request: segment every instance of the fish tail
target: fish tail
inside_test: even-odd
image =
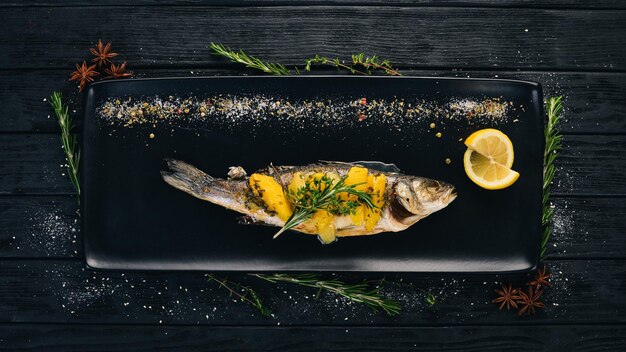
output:
[[[195,197],[224,207],[244,214],[248,214],[249,210],[246,205],[245,198],[241,195],[247,184],[245,180],[238,181],[226,180],[218,178],[214,178],[193,166],[182,161],[171,159],[165,159],[170,169],[169,171],[161,171],[162,178],[166,183]]]
[[[176,188],[199,198],[205,198],[207,193],[212,189],[215,182],[214,178],[193,166],[182,161],[171,159],[165,159],[166,162],[171,171],[161,171],[161,174],[164,181],[170,185]]]

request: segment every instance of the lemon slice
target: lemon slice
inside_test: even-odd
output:
[[[466,173],[471,180],[478,185],[486,189],[493,190],[503,189],[513,184],[519,177],[519,173],[504,166],[504,165],[497,163],[475,151],[468,148],[464,155],[464,164]]]
[[[474,132],[465,141],[465,145],[469,148],[490,159],[490,160],[500,164],[508,168],[512,167],[514,159],[514,152],[512,142],[505,134],[498,130],[494,129],[485,129]]]
[[[505,134],[498,130],[494,129],[483,129],[472,134],[464,141],[468,148],[464,155],[464,169],[469,178],[475,183],[481,187],[491,190],[496,190],[508,187],[514,183],[519,177],[519,173],[510,169],[513,164],[514,156],[513,146],[510,140]]]

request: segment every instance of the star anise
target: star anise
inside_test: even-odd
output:
[[[132,75],[132,73],[130,72],[126,72],[126,62],[116,66],[115,64],[111,64],[109,68],[104,70],[104,71],[107,75],[108,76],[104,78],[106,79],[112,79],[128,77]]]
[[[506,306],[508,311],[512,307],[517,309],[516,299],[517,301],[521,297],[517,295],[519,291],[517,288],[513,289],[511,284],[507,285],[509,286],[503,284],[501,290],[495,288],[495,292],[500,296],[492,300],[492,303],[499,304],[499,310],[501,310]]]
[[[76,63],[76,71],[72,72],[70,79],[71,81],[75,81],[79,83],[79,91],[82,91],[85,86],[89,83],[94,81],[95,76],[100,75],[96,70],[96,65],[87,66],[86,62],[83,60],[82,66]]]
[[[95,63],[98,67],[102,67],[106,64],[110,64],[111,60],[110,59],[118,55],[118,53],[111,52],[111,44],[110,42],[104,45],[100,38],[97,45],[95,48],[90,48],[90,52],[96,57],[91,60],[91,62]]]
[[[547,272],[547,268],[544,266],[542,270],[538,270],[538,272],[534,279],[528,283],[529,285],[534,287],[538,289],[542,286],[548,286],[552,287],[552,285],[548,280],[551,276],[551,274]]]
[[[535,308],[542,308],[546,306],[541,302],[539,300],[543,292],[540,289],[534,290],[532,286],[528,287],[528,292],[519,291],[519,300],[516,301],[519,305],[518,315],[522,315],[526,313],[530,315],[535,314]]]

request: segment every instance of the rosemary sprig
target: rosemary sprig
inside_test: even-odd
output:
[[[210,281],[214,281],[229,292],[229,296],[233,296],[237,297],[240,301],[248,304],[255,308],[259,311],[261,315],[265,316],[269,316],[271,312],[262,302],[254,290],[248,286],[244,286],[238,283],[227,280],[226,278],[220,279],[211,274],[206,274]]]
[[[74,125],[68,111],[68,107],[62,103],[62,96],[60,92],[53,92],[50,98],[50,102],[58,121],[61,131],[61,140],[66,159],[68,175],[76,191],[78,201],[80,205],[80,187],[78,171],[79,170],[80,154],[78,147],[77,135],[72,133]]]
[[[362,53],[358,53],[360,54],[352,55],[352,61],[353,65],[358,66],[364,66],[368,74],[371,74],[373,70],[383,70],[386,74],[396,76],[402,76],[402,74],[392,67],[391,63],[387,60],[382,60],[376,55],[370,57],[366,56]]]
[[[400,302],[382,297],[379,292],[380,288],[376,287],[372,288],[365,282],[358,284],[347,284],[339,280],[321,280],[319,276],[314,274],[299,274],[295,275],[281,274],[249,274],[272,283],[285,282],[318,289],[318,292],[325,291],[337,294],[348,299],[353,302],[365,304],[376,311],[381,309],[387,314],[392,316],[399,314],[401,310]]]
[[[317,55],[315,57],[307,59],[305,62],[305,71],[309,72],[311,69],[311,65],[315,63],[318,64],[334,66],[338,69],[345,69],[349,71],[353,74],[368,75],[368,73],[363,71],[358,70],[351,66],[341,63],[338,58],[331,59]]]
[[[290,71],[283,65],[279,63],[273,63],[265,62],[258,58],[248,55],[241,50],[237,52],[230,49],[221,44],[211,43],[210,42],[210,47],[216,55],[219,55],[225,57],[234,62],[243,64],[248,67],[260,70],[266,73],[270,73],[276,75],[289,75]]]
[[[436,304],[437,300],[435,295],[428,291],[423,289],[419,289],[420,291],[424,296],[424,301],[428,306],[432,306]]]
[[[352,62],[350,66],[343,63],[337,58],[332,59],[330,58],[317,55],[316,56],[305,61],[305,71],[311,71],[311,66],[313,63],[333,66],[339,69],[345,69],[349,71],[353,74],[366,75],[371,75],[376,70],[383,70],[387,75],[402,76],[399,72],[391,66],[391,63],[387,60],[382,60],[377,56],[366,56],[362,53],[351,55]],[[363,67],[364,70],[357,69],[356,67]]]
[[[354,213],[359,203],[363,203],[370,208],[377,208],[373,203],[371,195],[366,192],[355,189],[361,184],[346,185],[345,181],[347,176],[343,177],[335,183],[331,178],[324,176],[319,179],[308,181],[295,193],[288,191],[287,194],[293,202],[295,207],[294,211],[285,224],[272,238],[277,238],[280,234],[301,224],[310,218],[313,214],[319,210],[324,210],[337,215],[345,215]],[[343,192],[357,197],[356,201],[341,201],[339,197]]]
[[[330,58],[318,55],[314,57],[305,60],[305,71],[310,71],[312,64],[316,64],[327,65],[346,70],[353,74],[364,75],[370,75],[376,70],[380,70],[389,75],[398,76],[403,76],[400,72],[393,68],[391,64],[388,60],[382,60],[377,56],[366,56],[362,53],[351,55],[351,64],[346,64],[338,58]],[[223,56],[234,62],[243,64],[247,67],[257,69],[269,74],[280,75],[290,75],[291,71],[281,64],[266,62],[256,57],[248,55],[242,50],[235,51],[221,44],[211,42],[210,47],[215,55]],[[300,73],[296,66],[295,71],[296,75]]]
[[[554,163],[561,148],[562,136],[557,127],[563,110],[562,103],[562,96],[548,98],[547,107],[547,123],[544,131],[545,141],[545,147],[543,161],[543,193],[542,204],[543,208],[542,221],[542,232],[540,258],[544,259],[546,253],[548,241],[551,235],[551,231],[550,224],[554,215],[554,210],[550,205],[550,186],[554,178],[555,172],[555,168]]]

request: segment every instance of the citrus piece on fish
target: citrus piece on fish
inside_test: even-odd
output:
[[[464,169],[469,178],[475,183],[481,187],[490,190],[497,190],[507,188],[517,181],[519,177],[519,173],[511,169],[514,158],[514,151],[512,143],[508,137],[500,131],[495,129],[485,129],[475,132],[466,139],[465,143],[468,148],[464,155]]]
[[[512,167],[514,159],[514,149],[511,140],[502,132],[498,130],[489,128],[490,129],[483,129],[475,132],[465,139],[465,145],[470,149],[474,151],[496,163],[498,163],[508,168]]]

